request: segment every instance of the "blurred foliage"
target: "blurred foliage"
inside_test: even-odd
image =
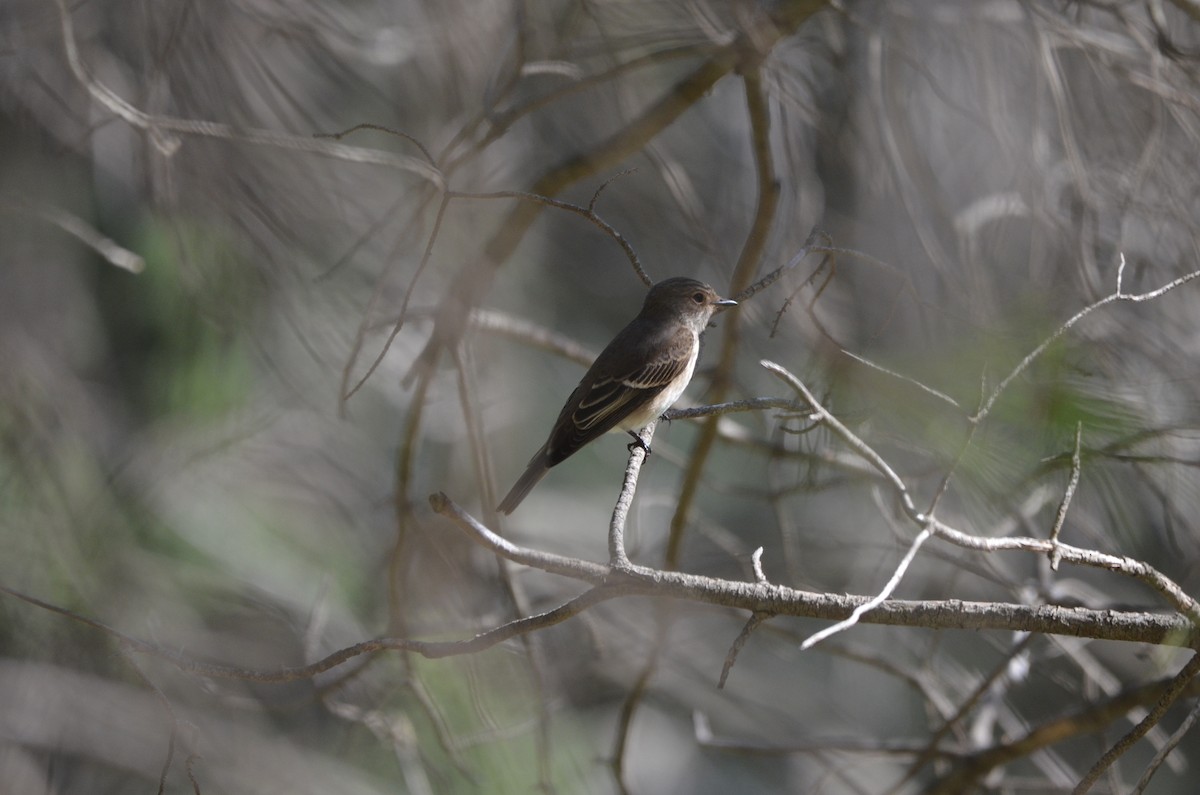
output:
[[[224,240],[221,228],[189,227],[187,220],[149,221],[137,234],[132,245],[147,261],[146,271],[133,281],[122,273],[104,269],[98,289],[98,301],[119,372],[127,381],[121,391],[138,401],[138,414],[150,423],[167,416],[194,423],[219,418],[237,410],[247,400],[253,372],[242,334],[252,334],[260,285],[252,267]]]

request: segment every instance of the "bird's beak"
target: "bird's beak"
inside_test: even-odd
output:
[[[730,299],[720,299],[716,301],[715,300],[714,305],[721,308],[735,306],[739,303],[737,301]]]

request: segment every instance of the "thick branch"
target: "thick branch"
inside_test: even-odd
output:
[[[744,85],[758,187],[755,213],[730,281],[729,294],[740,294],[748,288],[762,259],[779,202],[780,186],[775,171],[771,148],[768,100],[759,65],[755,62],[744,69]],[[701,476],[717,437],[717,420],[713,418],[702,425],[684,473],[682,486],[671,521],[664,557],[665,568],[678,568],[683,541],[692,504],[700,486]],[[722,401],[729,388],[740,343],[741,315],[733,312],[726,321],[719,357],[712,381],[711,394],[713,400]]]
[[[451,519],[479,543],[513,562],[597,585],[620,588],[622,595],[638,595],[680,599],[778,616],[794,616],[836,621],[846,619],[859,607],[869,602],[872,597],[809,592],[763,582],[740,582],[634,565],[618,570],[608,566],[522,547],[496,535],[441,493],[430,498],[435,511]],[[953,600],[889,600],[861,614],[859,623],[928,628],[1019,631],[1186,647],[1200,646],[1200,634],[1185,617],[1176,614],[1088,609],[1050,605],[1031,605]]]

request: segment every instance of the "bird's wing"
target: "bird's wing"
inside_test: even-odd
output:
[[[687,328],[680,328],[664,345],[661,337],[657,342],[642,338],[642,329],[631,324],[597,359],[565,404],[546,447],[546,458],[549,466],[553,466],[576,452],[583,446],[611,430],[636,411],[645,407],[688,368],[695,338]],[[654,351],[649,355],[631,357],[621,351],[632,343],[643,351]],[[637,366],[624,370],[619,367],[619,361],[631,359],[637,360]]]
[[[693,336],[687,329],[680,328],[666,343],[654,346],[657,350],[650,357],[642,357],[634,368],[622,371],[605,366],[606,362],[597,359],[597,373],[573,407],[570,423],[585,443],[617,426],[623,420],[649,403],[686,371],[692,354]]]

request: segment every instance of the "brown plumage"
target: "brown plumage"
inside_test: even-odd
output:
[[[737,302],[720,298],[710,286],[690,278],[675,277],[653,285],[638,316],[619,332],[593,363],[564,405],[545,444],[534,454],[525,471],[498,507],[500,513],[511,513],[548,470],[606,432],[616,429],[636,432],[667,410],[681,395],[692,376],[699,350],[699,337],[714,312]]]

